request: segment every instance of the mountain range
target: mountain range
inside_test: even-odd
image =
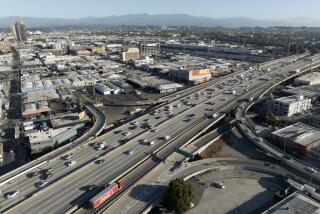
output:
[[[186,14],[158,14],[154,15],[144,14],[130,14],[126,15],[99,17],[88,17],[75,19],[55,18],[46,18],[26,17],[12,16],[0,18],[0,27],[8,27],[18,20],[22,20],[26,23],[27,27],[44,27],[75,26],[90,26],[94,25],[99,26],[119,26],[123,25],[144,26],[191,26],[214,27],[226,27],[230,28],[243,27],[259,27],[282,26],[289,26],[296,27],[300,26],[315,27],[320,27],[320,20],[304,17],[295,18],[279,20],[268,20],[254,19],[243,17],[221,18],[215,18],[199,16],[193,16]]]

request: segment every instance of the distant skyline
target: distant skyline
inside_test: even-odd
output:
[[[141,13],[156,14],[173,14],[182,13],[197,16],[205,16],[214,18],[245,17],[257,19],[279,20],[283,19],[292,18],[306,17],[320,20],[320,11],[319,13],[320,4],[320,0],[228,0],[123,0],[119,1],[111,0],[0,0],[0,17],[13,16],[44,17],[42,18],[81,18],[91,16],[98,17],[102,17],[114,15],[135,14]]]

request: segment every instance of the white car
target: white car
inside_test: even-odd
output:
[[[19,190],[17,190],[13,192],[8,194],[6,197],[8,198],[6,199],[10,199],[18,195],[19,194]]]
[[[311,167],[307,167],[306,169],[310,172],[313,173],[317,173],[317,170],[315,168]]]
[[[162,138],[165,140],[169,140],[171,137],[168,135],[167,135]]]
[[[149,141],[148,144],[151,145],[155,144],[155,142],[153,141]]]
[[[123,133],[124,136],[128,136],[132,133],[130,132],[127,132]]]
[[[263,139],[260,137],[258,137],[256,138],[258,142],[263,142]]]
[[[215,181],[213,184],[214,186],[222,189],[226,187],[225,186],[222,182],[219,181]]]
[[[152,129],[151,128],[151,132],[157,132],[159,130],[156,128]]]
[[[78,162],[74,161],[69,161],[68,163],[67,161],[67,166],[72,166],[76,164]]]
[[[127,154],[130,155],[134,154],[134,150],[131,150],[127,151]]]
[[[104,143],[99,143],[97,146],[97,150],[101,150],[105,147]]]

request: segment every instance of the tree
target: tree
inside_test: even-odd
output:
[[[275,115],[270,111],[268,111],[265,116],[265,119],[269,122],[274,123],[277,119]]]
[[[170,210],[174,211],[179,214],[180,214],[186,211],[190,208],[191,203],[193,200],[195,196],[195,192],[192,186],[188,184],[182,179],[176,179],[170,182],[168,192],[164,202],[168,210]]]

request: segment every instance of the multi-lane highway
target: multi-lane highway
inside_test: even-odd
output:
[[[209,115],[213,115],[213,118],[218,117],[224,107],[248,96],[248,92],[257,90],[272,80],[274,73],[295,69],[308,64],[310,61],[302,60],[294,63],[293,69],[285,64],[297,61],[299,57],[294,57],[287,60],[281,61],[272,67],[277,70],[263,70],[253,69],[249,71],[245,71],[222,79],[221,81],[200,90],[190,95],[177,99],[173,102],[116,129],[115,130],[95,139],[91,143],[103,142],[108,149],[115,148],[111,151],[98,150],[87,144],[83,145],[76,150],[72,150],[73,158],[77,163],[73,166],[66,166],[67,161],[62,158],[55,159],[41,166],[41,169],[53,168],[53,177],[48,179],[49,183],[47,187],[43,187],[37,194],[31,195],[38,190],[37,184],[40,180],[39,175],[29,179],[27,176],[21,176],[2,186],[2,191],[3,197],[0,201],[1,206],[0,211],[6,211],[10,213],[59,213],[64,211],[72,206],[85,202],[89,197],[97,192],[99,188],[88,191],[88,186],[95,185],[100,185],[115,179],[138,163],[149,157],[154,152],[185,132]],[[5,199],[6,193],[17,190],[20,192],[17,196],[11,199]],[[94,162],[99,159],[103,159],[105,161],[100,164]],[[165,140],[164,136],[170,136],[170,139]],[[148,143],[151,141],[155,143]]]
[[[115,210],[119,209],[119,207],[122,203],[129,205],[126,207],[131,209],[132,213],[140,213],[148,204],[152,204],[155,200],[159,199],[161,192],[151,188],[148,189],[148,186],[142,185],[143,187],[140,186],[141,192],[146,191],[145,197],[142,201],[138,195],[138,200],[137,197],[126,194],[122,197],[117,200],[115,204],[110,207],[105,213],[111,213]],[[278,74],[281,72],[284,76],[289,75],[285,78],[290,78],[290,74],[292,77],[292,71],[305,67],[305,62],[299,62],[293,65],[289,65],[273,72],[271,72],[266,76],[262,76],[261,79],[267,80],[266,82],[261,84],[260,90],[251,90],[247,93],[247,97],[255,98],[259,96],[266,91],[269,87],[281,82],[286,79],[282,78],[275,79],[273,74]],[[155,169],[156,172],[151,172],[151,174],[159,173],[164,172],[168,170],[168,166],[164,171],[164,167]],[[152,177],[154,180],[158,176],[153,177],[149,175],[148,174],[147,178],[151,182],[157,182],[153,180],[152,181]],[[308,69],[314,66],[319,66],[316,62],[315,64],[305,68]],[[164,183],[158,182],[156,183],[162,185],[167,185]],[[254,136],[252,140],[256,141],[256,136]],[[303,174],[299,177],[305,177]],[[125,209],[123,213],[129,210]],[[239,107],[240,110],[244,108]],[[171,159],[176,156],[174,156],[169,159]],[[146,184],[144,181],[142,184]],[[158,188],[161,190],[161,187]],[[250,129],[245,129],[248,130]],[[170,168],[170,163],[169,166]],[[145,193],[140,193],[143,194]]]

